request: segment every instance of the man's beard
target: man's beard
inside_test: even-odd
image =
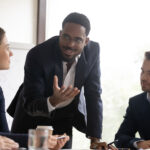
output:
[[[141,81],[141,89],[145,92],[150,92],[150,84],[146,83],[145,81]],[[146,85],[145,86],[145,84],[146,84]]]
[[[71,58],[67,58],[62,55],[60,56],[62,56],[62,60],[66,62],[71,63],[75,61],[75,57]]]
[[[68,58],[63,55],[62,50],[61,53],[62,60],[67,62],[71,63],[75,61],[75,58],[76,56],[71,57],[73,58]],[[71,51],[75,51],[71,48],[67,47],[62,47],[65,49],[69,49]]]

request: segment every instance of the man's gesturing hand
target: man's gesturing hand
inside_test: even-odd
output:
[[[53,106],[55,107],[56,105],[62,102],[72,99],[74,99],[74,98],[78,93],[79,95],[80,90],[79,89],[75,87],[76,88],[71,87],[73,86],[71,85],[66,88],[67,87],[63,86],[60,88],[58,85],[58,78],[55,74],[53,84],[53,94],[50,98],[49,100],[52,105]]]

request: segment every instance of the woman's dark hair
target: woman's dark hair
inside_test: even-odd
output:
[[[4,28],[3,30],[0,26],[0,45],[1,43],[3,38],[5,34]]]
[[[63,20],[62,27],[63,28],[65,27],[63,26],[67,23],[72,23],[79,24],[85,27],[86,29],[86,35],[88,35],[90,31],[91,26],[90,28],[90,22],[88,18],[84,15],[79,13],[73,12],[75,13],[71,13]]]

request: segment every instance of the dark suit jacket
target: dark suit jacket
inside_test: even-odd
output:
[[[5,100],[3,94],[2,88],[0,86],[0,132],[9,132],[8,126],[5,113]]]
[[[141,94],[131,98],[129,101],[129,105],[127,109],[126,114],[122,123],[115,137],[115,139],[118,139],[118,142],[116,142],[116,146],[118,147],[122,147],[122,148],[126,147],[130,148],[134,148],[133,145],[134,142],[141,139],[146,140],[150,140],[150,104],[147,99],[147,92],[146,94],[145,92]],[[136,131],[137,132],[139,132],[140,138],[135,138]]]
[[[75,82],[75,87],[81,88],[84,87],[84,93],[86,101],[87,119],[87,124],[85,124],[85,116],[78,111],[79,95],[75,97],[75,98],[71,104],[65,107],[60,109],[56,109],[50,113],[48,112],[47,103],[47,98],[53,94],[53,79],[54,75],[57,75],[59,80],[59,86],[62,86],[63,74],[62,60],[60,54],[60,50],[58,42],[59,37],[53,37],[45,42],[31,49],[27,55],[25,66],[25,73],[23,93],[24,97],[20,98],[19,102],[25,104],[17,104],[18,106],[16,109],[12,129],[13,132],[27,132],[29,128],[36,128],[37,125],[53,125],[54,131],[59,134],[66,132],[67,134],[71,135],[72,126],[74,126],[79,130],[86,133],[86,135],[94,137],[101,138],[102,126],[102,103],[100,95],[101,94],[100,79],[100,70],[99,51],[99,47],[98,43],[91,41],[88,44],[84,49],[78,62],[76,67]],[[23,108],[26,110],[23,113]]]

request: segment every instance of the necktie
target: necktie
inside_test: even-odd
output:
[[[73,63],[73,62],[65,64],[67,65],[67,73],[69,71]]]

